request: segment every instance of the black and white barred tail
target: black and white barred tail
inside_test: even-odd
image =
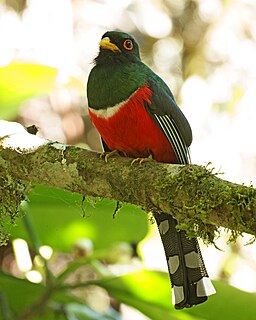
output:
[[[216,292],[208,276],[203,260],[197,239],[187,239],[185,231],[177,231],[176,227],[177,221],[168,214],[160,213],[162,214],[153,214],[157,223],[164,248],[172,287],[172,301],[176,309],[180,309],[202,303],[208,299],[206,297]]]

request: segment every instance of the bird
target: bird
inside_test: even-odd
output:
[[[101,138],[104,152],[118,152],[123,156],[138,159],[144,159],[151,158],[158,162],[185,165],[190,163],[189,148],[192,142],[192,131],[188,121],[177,104],[173,95],[167,84],[141,60],[139,45],[136,39],[130,34],[119,31],[106,31],[99,42],[99,50],[88,78],[87,85],[88,113]],[[206,301],[210,295],[215,293],[215,289],[210,280],[204,263],[197,239],[193,238],[188,238],[185,231],[176,229],[177,220],[170,215],[162,212],[158,212],[153,214],[156,221],[164,249],[172,288],[172,299],[175,309],[189,308]]]

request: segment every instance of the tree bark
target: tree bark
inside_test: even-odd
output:
[[[256,235],[256,189],[232,183],[221,179],[208,168],[196,165],[180,165],[164,164],[153,161],[131,164],[132,159],[115,155],[109,158],[107,162],[100,158],[98,153],[81,148],[44,140],[32,147],[26,147],[10,142],[11,135],[2,135],[0,142],[0,181],[5,182],[0,191],[0,207],[9,208],[9,214],[13,214],[13,207],[9,202],[13,202],[13,197],[6,197],[6,188],[11,187],[12,192],[21,192],[21,196],[17,196],[17,203],[24,198],[29,190],[28,185],[35,183],[64,189],[86,196],[101,197],[129,203],[142,207],[147,212],[162,212],[173,215],[179,222],[179,227],[187,231],[193,236],[200,236],[207,240],[212,240],[217,227],[221,226],[232,230],[235,235],[244,232]],[[26,139],[36,136],[22,132]],[[19,136],[18,132],[13,136]]]

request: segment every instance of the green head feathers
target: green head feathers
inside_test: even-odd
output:
[[[108,31],[103,35],[99,44],[100,46],[98,56],[94,59],[95,65],[90,74],[87,85],[87,94],[89,106],[95,109],[104,109],[115,105],[126,100],[140,87],[152,81],[156,83],[161,87],[172,97],[172,94],[166,84],[148,67],[141,61],[139,51],[139,46],[136,40],[130,35],[126,33],[117,31]]]
[[[98,55],[95,59],[95,65],[107,62],[109,63],[128,62],[133,62],[140,61],[139,47],[137,42],[132,36],[128,34],[123,32],[113,31],[107,31],[102,37],[100,44],[100,50]]]
[[[112,31],[108,31],[103,35],[99,44],[100,47],[98,56],[94,59],[95,65],[90,74],[87,86],[87,93],[89,105],[91,108],[98,109],[110,107],[124,101],[140,87],[144,85],[147,81],[149,72],[152,75],[152,71],[141,61],[139,53],[139,47],[137,41],[130,35],[124,32]]]

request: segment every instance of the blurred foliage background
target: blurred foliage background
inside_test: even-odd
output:
[[[224,172],[223,177],[238,183],[255,183],[256,146],[255,142],[256,94],[255,86],[256,72],[256,4],[254,0],[68,0],[1,0],[0,5],[0,118],[19,122],[26,126],[37,125],[40,135],[46,138],[72,144],[80,144],[95,150],[100,150],[99,138],[88,117],[85,85],[94,58],[97,53],[99,39],[106,30],[119,29],[134,35],[140,43],[142,59],[167,82],[191,124],[194,136],[191,152],[193,163],[204,164],[211,162],[216,169]],[[128,320],[159,319],[247,319],[255,319],[256,263],[255,244],[244,246],[251,239],[247,234],[235,244],[225,244],[228,237],[223,231],[216,244],[224,251],[209,246],[203,253],[210,277],[216,279],[215,283],[218,293],[205,304],[185,311],[175,311],[171,305],[171,296],[164,255],[155,225],[149,225],[147,215],[136,207],[124,206],[113,219],[116,203],[105,200],[84,199],[80,196],[36,185],[29,199],[29,206],[22,204],[20,217],[15,226],[10,225],[10,241],[0,249],[0,319],[123,319]]]

